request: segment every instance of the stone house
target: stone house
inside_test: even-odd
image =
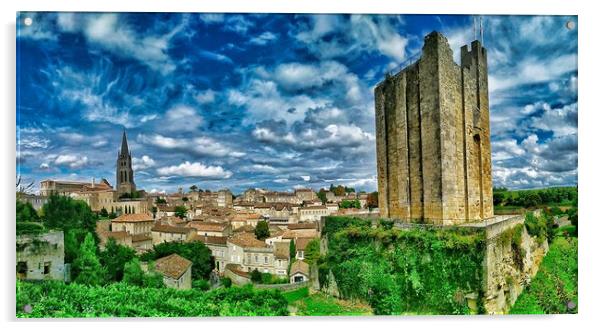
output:
[[[226,237],[232,234],[232,226],[227,223],[211,222],[197,221],[193,221],[186,224],[186,228],[187,227],[195,229],[197,234],[201,236],[211,236]]]
[[[152,238],[151,234],[145,233],[147,234],[141,234],[131,235],[131,247],[135,249],[136,251],[141,252],[147,251],[151,249],[152,249],[153,245]]]
[[[305,251],[308,244],[312,239],[313,238],[297,238],[295,241],[296,257],[294,257],[298,260],[303,260],[305,257]]]
[[[253,233],[241,233],[230,238],[227,243],[229,259],[228,263],[233,264],[238,264],[243,272],[250,272],[256,269],[257,270],[264,273],[269,273],[280,276],[285,276],[288,265],[288,255],[283,252],[282,248],[279,249],[277,255],[274,253],[276,248],[268,245],[264,242],[256,239]]]
[[[191,270],[192,262],[174,253],[168,256],[155,260],[154,267],[154,271],[164,276],[163,277],[163,281],[166,287],[178,289],[191,289],[192,285],[191,274]]]
[[[309,265],[302,260],[296,260],[291,266],[289,278],[290,279],[290,283],[297,283],[309,281],[310,275]]]
[[[52,231],[47,233],[37,234],[28,234],[16,236],[16,273],[17,279],[26,280],[58,280],[65,281],[64,250],[64,235],[62,231]]]
[[[317,199],[317,195],[312,189],[306,188],[302,188],[300,189],[296,189],[294,192],[295,196],[302,202],[307,201],[312,201],[316,199]]]
[[[155,245],[166,242],[185,242],[190,241],[195,234],[196,231],[192,228],[186,227],[179,227],[160,224],[156,224],[151,230],[152,236],[152,243]]]
[[[303,207],[299,208],[299,222],[319,221],[322,216],[327,216],[331,214],[330,210],[325,206],[315,206]]]
[[[151,214],[140,214],[123,214],[116,218],[111,221],[111,231],[117,232],[118,231],[126,231],[129,235],[144,234],[150,233],[153,226],[155,222]]]

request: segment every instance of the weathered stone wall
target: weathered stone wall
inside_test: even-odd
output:
[[[41,234],[30,234],[17,236],[16,245],[17,278],[27,280],[57,280],[64,281],[65,277],[64,266],[64,236],[62,231],[58,231]]]
[[[537,272],[539,265],[548,250],[548,245],[546,240],[540,243],[536,238],[530,237],[523,225],[521,231],[520,246],[518,252],[512,245],[511,241],[505,233],[524,223],[523,215],[511,217],[507,220],[490,225],[486,227],[487,242],[484,263],[483,276],[483,290],[484,308],[488,314],[502,314],[508,312],[526,285]]]
[[[393,76],[388,76],[375,89],[376,138],[379,205],[381,216],[415,222],[450,225],[486,219],[493,216],[489,119],[486,53],[478,41],[473,42],[471,52],[466,46],[462,48],[462,63],[459,67],[453,60],[453,54],[444,36],[436,32],[426,35],[422,58]]]

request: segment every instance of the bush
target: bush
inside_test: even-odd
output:
[[[232,285],[232,280],[229,278],[225,277],[221,279],[221,284],[226,288],[230,288]]]
[[[142,288],[121,283],[116,283],[103,287],[91,287],[74,283],[68,284],[56,281],[35,282],[25,282],[17,281],[16,316],[37,318],[48,317],[188,317],[211,316],[288,316],[287,301],[278,290],[257,290],[249,286],[242,287],[222,288],[201,293],[197,290],[179,290],[168,288]],[[29,305],[33,308],[30,313],[25,313],[23,309],[24,305]]]
[[[569,238],[557,237],[551,245],[548,253],[544,258],[541,264],[538,272],[529,285],[518,298],[515,304],[510,311],[511,314],[544,314],[577,313],[577,308],[571,311],[568,307],[569,302],[577,304],[578,298],[578,242],[576,238]]]
[[[206,291],[209,290],[210,286],[209,282],[207,280],[201,279],[196,280],[192,281],[192,288],[197,289],[202,291]]]
[[[258,283],[262,282],[262,273],[260,272],[256,269],[254,269],[254,270],[250,272],[251,280],[254,283]]]
[[[482,280],[482,264],[484,256],[485,234],[481,231],[455,229],[443,230],[421,229],[400,230],[395,228],[389,229],[381,227],[371,228],[371,221],[354,218],[338,217],[327,217],[325,225],[324,234],[328,235],[329,252],[318,264],[321,284],[328,283],[328,275],[331,270],[341,294],[345,299],[358,299],[368,302],[376,314],[422,313],[426,312],[440,314],[465,314],[470,312],[464,297],[468,293],[480,293]]]

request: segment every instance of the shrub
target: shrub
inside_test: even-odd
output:
[[[252,282],[257,283],[263,282],[262,281],[262,273],[260,272],[256,269],[250,272],[250,277]]]
[[[206,291],[209,290],[210,286],[209,282],[207,280],[201,279],[196,280],[192,281],[192,288],[197,289],[202,291]]]
[[[226,288],[230,288],[232,285],[232,280],[229,278],[225,277],[221,279],[221,284]]]

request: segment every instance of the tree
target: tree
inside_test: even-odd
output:
[[[569,219],[572,225],[575,226],[575,232],[577,236],[578,234],[578,214],[577,209],[573,208],[569,210]]]
[[[140,262],[137,258],[133,258],[133,259],[127,262],[124,266],[123,282],[133,285],[139,286],[143,286],[144,273],[140,266]]]
[[[504,193],[500,191],[494,191],[493,194],[493,204],[496,205],[501,205],[504,201]]]
[[[346,191],[345,187],[341,185],[337,185],[339,186],[334,187],[333,193],[337,196],[344,196]]]
[[[105,270],[101,265],[96,254],[97,247],[93,235],[88,233],[81,246],[77,257],[74,261],[73,267],[77,270],[77,277],[75,278],[75,282],[87,285],[99,285],[103,284],[105,276]]]
[[[361,208],[361,204],[359,200],[355,199],[356,200],[345,200],[341,201],[340,206],[339,204],[340,208],[354,208],[359,209]]]
[[[154,246],[152,250],[142,255],[140,260],[147,261],[152,261],[175,253],[191,261],[192,263],[192,279],[199,279],[201,278],[208,279],[211,272],[214,268],[214,259],[212,256],[211,251],[201,242],[196,241],[194,242],[181,243],[179,242],[166,242]]]
[[[323,203],[321,204],[326,204],[327,202],[326,192],[323,188],[318,191],[317,196],[320,200]]]
[[[367,206],[369,209],[378,208],[378,192],[376,191],[369,194],[368,193],[367,202]]]
[[[106,243],[104,251],[100,252],[100,259],[101,263],[105,268],[107,272],[107,281],[121,281],[124,275],[124,270],[125,264],[132,260],[136,256],[135,250],[123,245],[117,244],[114,238],[109,238],[108,242]]]
[[[192,192],[196,192],[198,189],[199,188],[195,185],[191,185],[193,186],[190,186],[189,190]]]
[[[292,260],[296,257],[296,248],[294,240],[291,239],[290,241],[289,248],[289,253],[291,261],[292,264]]]
[[[156,206],[152,206],[151,211],[153,215],[153,219],[157,218],[156,217],[157,212],[158,210]]]
[[[254,270],[250,272],[251,280],[254,283],[260,283],[262,280],[262,276],[261,272],[260,272],[256,269],[254,269]]]
[[[190,200],[189,199],[187,196],[183,196],[185,197],[182,197],[182,201],[186,202]]]
[[[255,228],[255,235],[258,240],[264,240],[270,236],[269,228],[268,223],[264,220],[260,220],[257,224]]]
[[[19,200],[16,200],[16,222],[36,222],[40,221],[37,211],[33,207],[30,202],[23,202]]]
[[[168,202],[163,198],[161,198],[157,196],[155,202],[157,205],[161,204],[165,204]]]
[[[226,277],[225,277],[220,280],[222,285],[226,288],[230,288],[232,285],[232,280],[230,278]]]
[[[109,214],[106,208],[103,207],[100,212],[99,215],[104,218],[108,218],[109,216]]]
[[[320,243],[318,239],[312,239],[307,245],[305,249],[304,258],[305,262],[309,264],[315,263],[318,259],[320,256]]]
[[[182,219],[186,218],[187,214],[187,209],[186,207],[182,205],[177,205],[179,206],[175,206],[174,210],[175,216],[176,216]]]
[[[44,216],[43,222],[46,227],[58,229],[65,231],[72,229],[84,229],[89,232],[95,231],[97,217],[90,208],[84,201],[74,200],[69,197],[52,194],[49,198],[47,203],[42,208]]]

